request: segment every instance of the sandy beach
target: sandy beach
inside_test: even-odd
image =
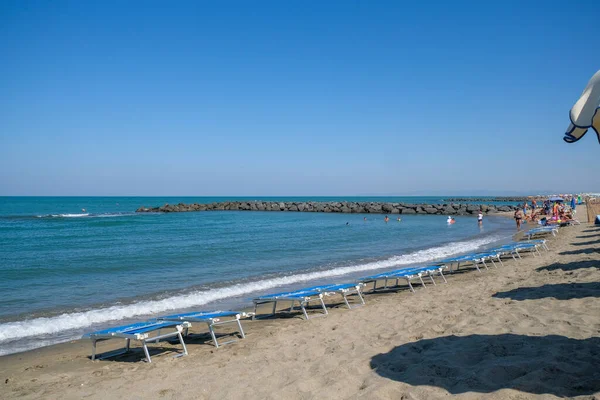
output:
[[[329,316],[305,321],[298,316],[243,322],[247,338],[236,343],[216,349],[206,341],[207,335],[188,341],[189,356],[174,359],[168,345],[154,351],[152,364],[142,362],[139,348],[131,356],[93,362],[89,359],[91,342],[82,340],[0,358],[0,397],[26,399],[107,399],[310,399],[314,398],[367,399],[432,399],[454,397],[465,399],[600,398],[600,228],[586,223],[561,229],[556,238],[549,237],[550,251],[539,257],[528,255],[519,261],[507,260],[502,267],[479,273],[471,268],[449,275],[447,284],[417,288],[415,295],[404,289],[366,295],[366,306],[351,310],[341,307],[331,308]],[[199,332],[205,332],[205,326],[199,326]]]

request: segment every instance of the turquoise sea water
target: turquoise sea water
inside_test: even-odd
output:
[[[394,215],[386,225],[382,215],[230,211],[160,214],[137,214],[133,211],[141,206],[197,202],[207,203],[235,199],[210,197],[197,198],[46,197],[0,197],[0,355],[72,339],[95,329],[188,309],[230,309],[249,305],[256,295],[323,282],[343,282],[401,265],[424,263],[454,254],[471,251],[508,238],[514,232],[513,221],[500,217],[487,217],[481,229],[473,217],[456,217],[457,224],[446,226],[445,216],[405,215],[399,223]],[[260,200],[381,201],[416,203],[442,203],[439,197],[385,198],[316,197],[302,198],[265,197]]]

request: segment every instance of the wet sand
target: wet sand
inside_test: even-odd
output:
[[[188,341],[188,357],[172,358],[178,347],[167,344],[153,347],[151,364],[142,362],[141,348],[126,357],[90,362],[91,345],[89,341],[77,341],[7,356],[0,357],[0,398],[121,399],[309,399],[313,398],[374,399],[434,399],[452,396],[467,399],[512,399],[578,397],[582,399],[600,398],[600,228],[583,224],[562,229],[556,238],[549,237],[550,250],[539,257],[528,255],[519,261],[507,260],[502,267],[479,273],[471,268],[448,276],[448,284],[418,288],[414,295],[404,288],[366,295],[366,306],[348,310],[341,305],[331,309],[329,316],[305,321],[299,315],[243,322],[247,339],[215,349],[204,334]],[[105,342],[99,349],[108,349],[111,345]],[[198,332],[206,332],[205,327],[198,325]]]

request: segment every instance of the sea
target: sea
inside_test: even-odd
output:
[[[482,249],[510,240],[515,228],[512,219],[498,216],[486,216],[481,227],[472,216],[457,216],[455,225],[447,225],[445,215],[399,215],[390,215],[390,222],[384,222],[384,215],[293,212],[221,211],[179,213],[134,213],[137,208],[181,203],[208,203],[233,200],[306,201],[367,201],[442,204],[444,196],[430,197],[0,197],[0,356],[77,339],[92,331],[182,311],[242,309],[252,305],[252,298],[269,293],[332,282],[343,283],[397,267],[431,263],[441,258]]]

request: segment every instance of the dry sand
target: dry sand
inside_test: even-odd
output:
[[[584,224],[562,229],[558,237],[549,240],[551,251],[540,257],[527,256],[521,261],[506,261],[504,267],[478,273],[474,270],[449,276],[449,284],[417,289],[416,295],[405,290],[366,295],[367,305],[350,311],[341,307],[332,309],[329,316],[308,321],[296,317],[243,322],[248,339],[216,349],[202,339],[188,341],[188,357],[174,358],[172,351],[155,351],[152,364],[143,363],[139,352],[125,358],[93,362],[89,360],[91,346],[88,341],[80,341],[0,358],[0,398],[122,399],[310,399],[314,398],[337,399],[433,399],[454,396],[466,399],[510,399],[576,397],[600,400],[600,228]]]

